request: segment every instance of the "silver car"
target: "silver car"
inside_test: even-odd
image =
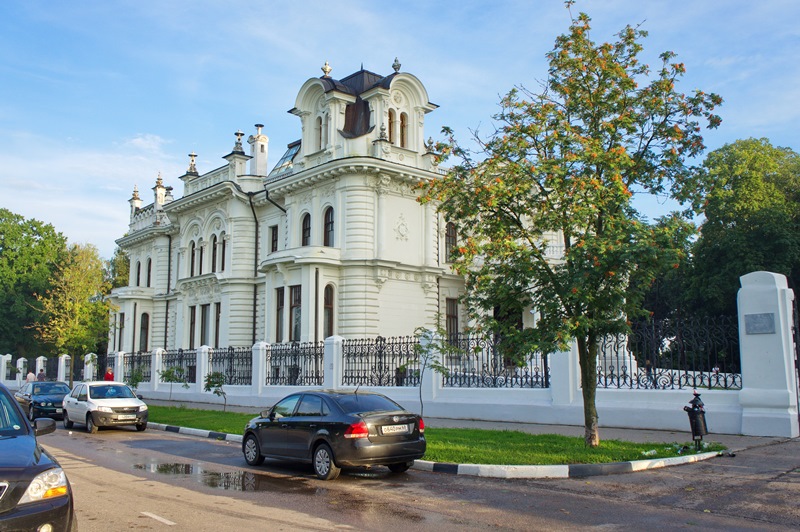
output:
[[[111,381],[97,381],[76,384],[71,392],[63,399],[63,420],[65,428],[72,428],[74,422],[85,424],[87,432],[96,433],[99,427],[134,425],[138,431],[143,431],[147,428],[148,414],[148,406],[133,391],[129,386],[124,383]]]

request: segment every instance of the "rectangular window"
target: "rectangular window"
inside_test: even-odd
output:
[[[301,333],[301,327],[302,323],[301,319],[302,315],[301,304],[301,286],[297,285],[290,287],[290,301],[289,328],[290,334],[289,341],[300,341]]]
[[[284,287],[276,288],[276,333],[275,342],[280,344],[283,340],[284,318]]]
[[[201,305],[200,320],[200,341],[202,346],[208,346],[210,342],[210,331],[209,327],[210,323],[209,321],[210,317],[210,304]]]
[[[189,349],[194,349],[195,347],[196,318],[196,306],[189,306]]]
[[[123,351],[123,346],[125,318],[125,313],[121,312],[119,315],[118,334],[118,338],[117,351]]]
[[[270,226],[270,238],[271,242],[270,247],[271,252],[276,252],[278,249],[278,226]]]
[[[454,298],[446,298],[446,333],[449,341],[454,341],[459,331],[458,308],[458,300]]]
[[[214,343],[214,347],[217,348],[219,347],[220,332],[221,312],[221,303],[215,303],[215,313],[214,338],[215,336]]]

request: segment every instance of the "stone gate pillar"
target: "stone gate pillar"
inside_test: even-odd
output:
[[[742,379],[743,388],[740,394],[740,404],[742,408],[742,433],[748,435],[798,437],[798,403],[792,331],[792,302],[795,294],[788,288],[786,276],[762,271],[748,274],[740,277],[741,287],[738,293],[738,310]]]

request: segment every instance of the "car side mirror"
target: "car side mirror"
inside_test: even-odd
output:
[[[51,433],[56,430],[56,422],[51,418],[38,418],[33,423],[35,436],[39,436]]]
[[[143,400],[143,395],[139,394],[136,395],[136,396],[139,400]]]
[[[270,411],[268,417],[271,421],[274,421],[276,417],[276,413],[274,411]]]

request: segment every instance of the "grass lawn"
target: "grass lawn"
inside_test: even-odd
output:
[[[673,443],[637,443],[614,440],[601,440],[600,446],[594,449],[585,447],[583,438],[548,434],[531,434],[515,431],[506,431],[426,427],[427,451],[424,459],[439,462],[508,465],[546,465],[592,463],[604,463],[643,459],[665,458],[694,453],[694,444],[689,442]],[[149,422],[241,435],[246,423],[256,415],[247,413],[198,410],[181,407],[149,406]],[[715,444],[705,447],[703,451],[724,451],[724,446]]]

